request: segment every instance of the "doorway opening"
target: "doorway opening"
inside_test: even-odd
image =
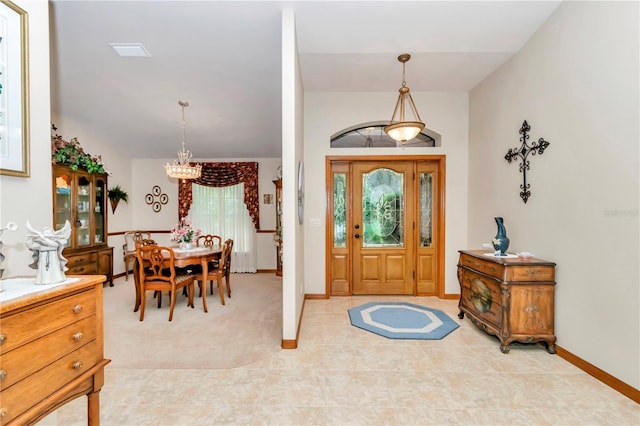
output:
[[[445,155],[440,155],[410,156],[332,156],[326,158],[327,187],[326,248],[326,293],[331,296],[345,295],[389,294],[444,297],[444,281]]]

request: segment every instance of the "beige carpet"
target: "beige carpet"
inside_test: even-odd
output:
[[[108,368],[193,369],[226,369],[250,364],[281,350],[282,328],[282,283],[281,278],[269,273],[255,274],[232,274],[231,279],[232,298],[226,298],[226,305],[222,306],[215,288],[215,295],[207,295],[208,313],[204,313],[197,289],[194,309],[187,307],[187,298],[179,294],[172,321],[168,321],[169,299],[167,294],[163,295],[163,306],[158,310],[152,292],[148,292],[144,321],[139,322],[139,312],[133,312],[135,293],[131,276],[127,282],[122,278],[117,280],[114,287],[104,287],[104,297],[105,357],[113,360]]]

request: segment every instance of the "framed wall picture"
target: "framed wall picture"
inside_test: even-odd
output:
[[[7,0],[0,0],[0,174],[22,177],[29,177],[29,148],[30,144],[29,131],[28,46],[28,15],[24,10]]]

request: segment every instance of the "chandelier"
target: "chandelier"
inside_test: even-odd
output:
[[[402,85],[399,90],[399,94],[397,102],[389,125],[384,127],[384,131],[393,139],[404,143],[408,140],[415,138],[426,125],[421,120],[416,108],[415,104],[411,96],[409,87],[406,86],[405,75],[405,63],[412,57],[408,54],[401,54],[397,60],[403,64],[402,79]],[[408,103],[412,112],[414,120],[405,120],[405,111],[408,109],[404,106]],[[397,113],[400,116],[396,119]]]
[[[185,148],[186,134],[186,128],[184,114],[184,108],[189,106],[189,102],[180,100],[178,103],[182,108],[182,130],[183,134],[182,141],[182,150],[177,152],[178,158],[173,164],[169,163],[165,164],[165,169],[168,176],[172,178],[185,179],[198,179],[201,175],[201,170],[202,166],[199,164],[191,164],[189,163],[192,157],[192,153]]]

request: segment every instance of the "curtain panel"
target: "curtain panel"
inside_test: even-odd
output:
[[[178,209],[179,219],[188,215],[193,200],[192,185],[194,183],[204,186],[219,187],[229,186],[244,183],[244,201],[256,229],[260,230],[259,219],[258,167],[258,162],[209,162],[205,163],[201,163],[202,167],[201,177],[197,179],[181,179],[179,182],[179,198]]]

